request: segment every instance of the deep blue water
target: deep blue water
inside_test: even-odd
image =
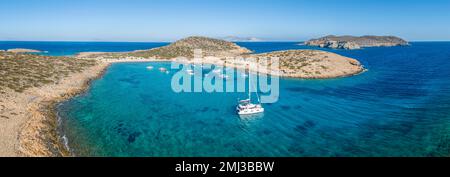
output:
[[[24,48],[45,51],[42,55],[61,56],[69,56],[74,55],[81,52],[123,52],[130,51],[147,49],[152,48],[159,47],[169,44],[167,43],[156,43],[134,42],[37,42],[9,41],[0,41],[0,50],[4,50],[16,48]]]
[[[75,154],[85,156],[296,156],[450,156],[450,42],[418,42],[406,47],[368,48],[361,50],[326,50],[357,59],[363,63],[369,71],[356,76],[344,78],[321,80],[281,79],[280,84],[280,98],[278,102],[264,105],[266,111],[263,116],[243,119],[235,114],[236,99],[244,97],[245,93],[174,93],[170,87],[173,71],[169,74],[160,73],[157,69],[150,71],[145,68],[149,65],[169,68],[169,63],[122,63],[112,65],[101,79],[94,81],[86,93],[65,102],[57,108],[62,121],[61,128],[68,140],[70,148]],[[259,53],[278,50],[312,48],[291,43],[238,43]]]

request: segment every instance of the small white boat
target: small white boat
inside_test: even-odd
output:
[[[228,79],[229,79],[229,76],[227,75],[221,74],[220,73],[219,78]]]
[[[151,70],[155,67],[151,66],[145,67],[149,70]]]
[[[163,67],[162,67],[158,69],[160,70],[159,71],[163,72],[167,72],[167,69]]]
[[[213,70],[213,73],[221,73],[223,71],[220,69],[217,69]]]
[[[190,69],[189,69],[185,71],[188,73],[186,74],[193,75],[194,75],[194,71]]]

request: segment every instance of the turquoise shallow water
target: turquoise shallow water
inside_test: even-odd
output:
[[[169,68],[169,63],[122,63],[112,65],[101,79],[94,81],[86,93],[65,102],[58,107],[58,112],[61,118],[61,128],[68,140],[68,145],[76,155],[87,156],[262,156],[290,157],[315,156],[450,156],[450,42],[419,42],[406,47],[374,48],[353,51],[333,50],[331,51],[360,60],[370,71],[353,77],[323,80],[280,79],[280,98],[277,103],[263,105],[266,109],[264,116],[247,119],[242,119],[235,114],[236,98],[245,97],[245,93],[174,93],[170,86],[172,74],[165,74],[156,70],[149,71],[145,68],[150,64],[157,68],[163,66]],[[310,48],[292,43],[240,43],[256,52],[263,52],[286,49]]]

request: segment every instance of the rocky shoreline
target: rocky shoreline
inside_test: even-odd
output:
[[[58,122],[55,112],[55,105],[60,102],[68,99],[86,90],[89,86],[90,81],[101,76],[109,64],[110,63],[99,63],[98,65],[88,68],[82,73],[77,73],[66,78],[57,85],[47,86],[40,88],[34,88],[26,93],[33,93],[35,98],[32,102],[28,103],[28,108],[27,121],[21,126],[18,138],[19,144],[17,150],[17,155],[22,156],[40,157],[43,156],[47,157],[62,156],[70,156],[70,154],[65,147],[57,131]]]
[[[2,110],[7,107],[9,112],[21,112],[18,114],[10,115],[8,119],[10,126],[1,130],[2,135],[10,135],[7,137],[3,137],[0,146],[0,156],[44,157],[63,157],[72,155],[66,147],[58,130],[58,118],[56,114],[56,106],[61,102],[69,99],[87,90],[93,80],[100,78],[111,64],[123,62],[151,62],[157,60],[136,60],[107,60],[97,61],[96,65],[89,67],[78,73],[74,73],[58,81],[58,83],[28,89],[21,93],[15,92],[11,90],[1,95],[0,100],[2,106]]]
[[[37,157],[62,157],[73,156],[66,146],[58,129],[58,117],[56,111],[56,106],[60,103],[84,92],[88,89],[92,81],[100,78],[111,64],[123,62],[151,62],[155,60],[123,60],[119,61],[115,60],[110,60],[106,61],[99,61],[98,65],[88,68],[84,72],[74,74],[66,78],[57,85],[41,88],[34,88],[28,92],[46,92],[47,94],[44,98],[40,98],[29,104],[28,112],[29,112],[28,120],[21,126],[18,138],[19,143],[16,152],[16,156]],[[49,88],[54,91],[48,91]]]

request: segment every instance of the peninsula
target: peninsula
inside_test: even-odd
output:
[[[402,46],[409,45],[408,42],[400,38],[393,36],[363,36],[359,37],[351,36],[338,36],[331,35],[316,39],[314,39],[305,42],[305,45],[313,46],[317,46],[322,48],[343,49],[350,49],[348,50],[356,49],[360,49],[366,47],[383,47]]]
[[[237,44],[223,40],[204,37],[199,37],[195,36],[186,38],[175,42],[167,46],[152,49],[118,53],[106,52],[81,53],[76,56],[79,58],[102,60],[140,59],[175,60],[180,57],[187,58],[187,62],[191,62],[195,63],[200,61],[192,61],[194,49],[201,49],[205,58],[202,62],[218,65],[223,65],[225,64],[229,67],[244,69],[245,66],[253,65],[254,67],[247,68],[252,71],[256,71],[261,65],[259,59],[274,57],[280,58],[280,66],[279,71],[274,72],[270,71],[264,71],[258,70],[258,72],[275,73],[282,77],[290,77],[310,79],[313,78],[333,78],[354,75],[364,71],[363,67],[357,59],[353,59],[329,52],[316,50],[293,50],[281,51],[259,54],[252,54],[252,51],[244,47],[238,46]],[[226,60],[230,57],[241,57],[245,61],[237,60]],[[255,61],[247,60],[250,58],[255,58]]]
[[[0,52],[0,156],[60,156],[67,155],[67,152],[60,142],[61,142],[56,130],[57,120],[52,108],[53,103],[63,100],[83,90],[87,85],[88,80],[95,78],[102,72],[107,65],[107,63],[91,60],[85,60],[66,57],[57,57],[43,56],[24,53]]]

